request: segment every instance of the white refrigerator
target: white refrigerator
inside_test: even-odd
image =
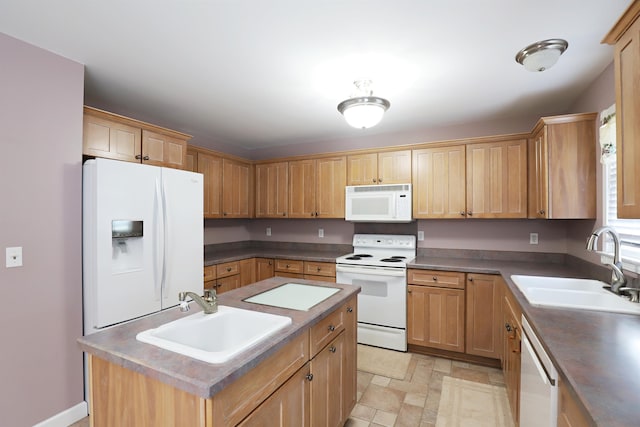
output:
[[[83,167],[83,275],[84,331],[85,335],[122,322],[144,316],[177,305],[179,291],[203,292],[203,174],[179,170],[98,158],[86,161]]]

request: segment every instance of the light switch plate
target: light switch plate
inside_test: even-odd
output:
[[[418,231],[417,240],[420,241],[424,241],[424,231]]]
[[[272,234],[271,227],[266,227],[266,236],[271,236]]]
[[[535,245],[539,244],[538,243],[538,233],[530,233],[530,244]]]
[[[324,236],[324,230],[323,228],[319,228],[318,231],[318,236],[319,238],[323,238]]]
[[[6,267],[9,268],[15,267],[19,267],[23,265],[22,258],[22,247],[6,247]]]

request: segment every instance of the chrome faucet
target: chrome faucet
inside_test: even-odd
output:
[[[586,249],[590,251],[597,251],[597,244],[598,238],[603,232],[607,232],[612,237],[614,244],[614,256],[613,263],[606,263],[612,268],[611,287],[612,292],[619,294],[621,290],[628,290],[630,289],[625,287],[627,281],[622,270],[622,266],[620,250],[620,240],[616,231],[612,228],[608,226],[604,226],[597,229],[590,235],[587,242]]]
[[[202,296],[192,292],[180,292],[179,295],[180,307],[181,311],[185,312],[189,310],[189,306],[186,301],[186,296],[190,297],[194,301],[203,308],[205,314],[212,314],[218,312],[217,300],[217,296],[215,290],[205,289],[204,291],[204,295]]]

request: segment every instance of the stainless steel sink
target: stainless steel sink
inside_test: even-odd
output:
[[[140,333],[136,336],[137,340],[163,348],[177,353],[210,363],[224,363],[241,352],[264,340],[292,323],[291,318],[283,316],[225,306],[218,306],[218,312],[213,314],[205,314],[201,312],[164,324],[157,328],[147,330]]]
[[[547,306],[591,310],[636,314],[640,314],[640,304],[631,302],[603,288],[607,284],[600,281],[588,279],[517,275],[512,275],[511,279],[522,292],[530,304],[540,306]]]

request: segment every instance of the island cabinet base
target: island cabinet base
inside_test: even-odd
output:
[[[293,339],[278,351],[210,398],[203,398],[92,355],[89,358],[91,406],[90,411],[92,427],[115,426],[192,426],[196,427],[243,426],[263,426],[336,427],[344,424],[356,402],[356,341],[357,297],[353,296],[347,302]]]

